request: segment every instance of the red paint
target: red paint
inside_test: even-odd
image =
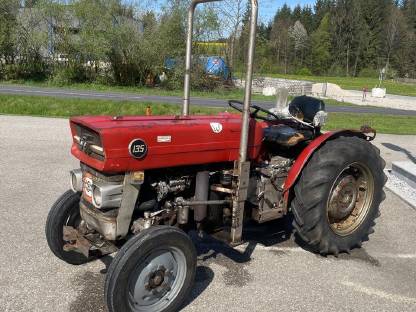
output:
[[[71,118],[71,124],[76,123],[84,125],[99,133],[105,152],[105,160],[101,161],[90,157],[79,150],[76,144],[72,145],[71,152],[79,160],[100,171],[107,172],[121,172],[188,165],[233,161],[238,159],[241,128],[241,114],[222,113],[214,116],[190,116],[186,117],[170,116],[147,116],[123,117],[115,120],[110,116],[79,117]],[[263,129],[268,124],[264,122],[258,122],[252,119],[250,123],[250,131],[248,155],[249,159],[255,159],[259,157],[263,136]],[[130,142],[138,138],[144,140],[148,147],[148,154],[142,159],[135,159],[130,156],[128,147]],[[214,132],[210,124],[213,122],[222,124],[222,131],[218,133]],[[157,142],[157,136],[171,136],[171,142]],[[72,134],[75,135],[74,129],[71,125]]]

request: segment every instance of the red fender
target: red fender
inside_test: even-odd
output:
[[[368,140],[374,139],[364,134],[366,130],[362,129],[365,131],[355,130],[342,130],[330,132],[327,132],[314,139],[299,155],[295,161],[289,172],[284,184],[284,197],[286,204],[288,204],[289,194],[290,189],[292,188],[301,172],[308,161],[314,152],[324,143],[329,140],[341,135],[352,136],[356,136]]]

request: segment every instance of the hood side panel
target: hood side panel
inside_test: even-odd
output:
[[[72,118],[70,123],[78,123],[90,128],[99,133],[105,153],[105,159],[101,161],[88,156],[78,149],[77,144],[73,144],[71,151],[73,155],[81,161],[98,170],[106,172],[120,172],[180,166],[232,161],[236,160],[238,156],[241,128],[241,115],[229,113],[212,116],[192,116],[183,118],[164,116],[152,116],[128,117],[116,121],[109,117],[86,117]],[[258,157],[263,136],[264,123],[252,120],[250,125],[249,150],[249,159]],[[147,155],[141,159],[134,159],[129,152],[129,144],[136,139],[142,139],[147,144]]]

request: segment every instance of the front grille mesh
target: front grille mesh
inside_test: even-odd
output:
[[[104,160],[105,156],[104,151],[99,151],[96,149],[91,148],[91,146],[95,146],[101,148],[102,146],[100,135],[96,132],[84,126],[78,124],[74,124],[76,134],[74,138],[74,142],[76,143],[78,148],[86,154],[91,157],[100,160]]]

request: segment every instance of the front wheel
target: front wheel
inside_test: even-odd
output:
[[[46,223],[45,231],[47,242],[51,250],[54,254],[56,256],[67,263],[77,265],[85,263],[93,258],[86,258],[83,254],[73,251],[65,251],[63,247],[65,243],[63,239],[63,227],[66,226],[78,227],[81,221],[79,206],[80,198],[80,193],[76,193],[71,190],[68,190],[54,203],[49,212]]]
[[[295,196],[292,201],[291,206],[294,216],[294,227],[301,238],[321,254],[337,254],[341,252],[348,252],[353,248],[361,245],[363,241],[368,240],[368,235],[372,233],[375,220],[379,215],[379,205],[385,197],[383,189],[386,179],[383,171],[385,164],[378,149],[370,143],[357,137],[339,137],[339,138],[326,142],[312,157],[304,169],[297,183],[294,188]]]
[[[196,268],[196,250],[190,238],[180,229],[168,226],[155,226],[141,232],[126,243],[120,250],[112,262],[108,270],[105,286],[105,296],[108,308],[110,312],[124,311],[129,312],[157,312],[178,311],[190,292],[193,284]]]

